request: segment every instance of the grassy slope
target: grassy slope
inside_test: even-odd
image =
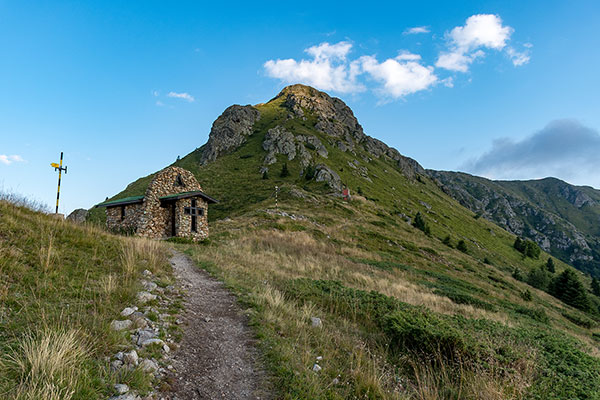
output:
[[[102,399],[111,394],[110,384],[119,380],[142,392],[150,387],[146,375],[135,369],[120,377],[110,372],[104,357],[114,354],[123,345],[129,343],[129,338],[108,328],[111,320],[118,318],[120,310],[132,303],[139,286],[138,274],[146,267],[166,277],[167,266],[164,251],[155,242],[113,236],[91,226],[79,226],[0,201],[0,371],[0,397],[31,399]]]
[[[474,218],[472,213],[441,192],[431,180],[411,181],[399,173],[391,162],[380,160],[364,161],[360,154],[356,157],[331,147],[325,136],[311,128],[315,119],[287,120],[278,100],[257,107],[262,113],[254,133],[240,149],[200,168],[200,149],[174,163],[195,173],[207,193],[222,201],[209,210],[214,245],[204,247],[189,246],[189,252],[242,295],[254,311],[254,318],[279,387],[291,398],[381,398],[426,397],[426,390],[437,391],[436,397],[451,398],[462,390],[465,398],[520,398],[526,395],[535,398],[598,398],[599,360],[588,355],[598,353],[593,330],[576,325],[562,314],[581,319],[589,318],[540,291],[514,280],[509,274],[517,267],[525,273],[543,263],[547,255],[538,260],[524,259],[511,247],[515,237],[486,220]],[[291,177],[278,178],[284,159],[270,167],[270,179],[264,181],[258,171],[265,153],[260,147],[267,130],[278,123],[295,133],[317,134],[330,152],[328,160],[314,158],[333,167],[354,193],[360,188],[366,198],[348,203],[326,195],[326,185],[302,179],[297,159],[288,163]],[[429,237],[405,222],[403,214],[412,217],[420,210],[432,229]],[[302,217],[294,220],[264,212],[274,207],[274,185],[281,187],[280,200],[282,209]],[[422,343],[443,343],[450,341],[451,353],[461,355],[459,364]],[[455,246],[459,239],[467,242],[468,254],[464,254],[440,242],[448,234]],[[312,330],[305,320],[315,314],[327,321],[323,330]],[[317,375],[310,370],[317,355],[325,356],[326,372]],[[369,172],[371,183],[347,165],[356,158]],[[135,195],[148,178],[142,179],[117,196]],[[308,198],[299,199],[290,195],[290,188],[303,188]],[[520,294],[526,290],[533,292],[533,301],[524,301]],[[557,260],[558,272],[567,266]],[[411,342],[406,339],[422,335],[419,341]],[[332,382],[339,373],[342,385]]]

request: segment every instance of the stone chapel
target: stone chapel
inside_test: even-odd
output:
[[[100,203],[95,207],[106,207],[106,221],[108,229],[119,232],[129,232],[146,237],[160,239],[172,237],[179,237],[191,239],[197,241],[208,237],[208,226],[207,213],[209,204],[217,203],[217,201],[204,193],[199,183],[191,172],[182,168],[172,166],[159,171],[154,177],[143,196],[135,196],[111,200]]]

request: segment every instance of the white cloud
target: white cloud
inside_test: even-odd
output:
[[[364,56],[352,61],[347,58],[352,48],[352,44],[348,42],[341,42],[336,44],[323,43],[306,49],[305,52],[313,56],[312,60],[277,59],[267,61],[264,66],[268,75],[288,83],[295,83],[299,82],[311,85],[323,90],[331,90],[343,93],[354,93],[366,90],[365,86],[356,80],[361,76],[366,74],[376,81],[382,83],[382,87],[375,90],[380,94],[397,98],[426,89],[437,82],[437,78],[433,72],[433,67],[425,67],[419,62],[422,56],[405,51],[400,52],[396,58],[391,58],[379,63],[374,56]]]
[[[353,45],[348,42],[340,42],[336,44],[330,44],[326,42],[304,50],[314,58],[310,60],[279,59],[267,61],[263,66],[270,77],[277,78],[288,83],[300,82],[311,85],[323,90],[331,90],[344,93],[358,92],[364,90],[363,86],[356,83],[356,77],[359,71],[355,63],[348,63],[347,56]]]
[[[374,79],[382,83],[383,87],[379,91],[385,95],[391,96],[395,98],[399,98],[420,91],[427,89],[438,81],[437,77],[433,72],[433,67],[426,67],[415,61],[421,58],[406,58],[406,53],[400,55],[394,59],[388,59],[380,63],[372,56],[364,56],[360,58],[362,69],[366,72]]]
[[[15,162],[25,162],[25,160],[19,155],[8,155],[0,154],[0,163],[2,163],[6,165],[9,165]]]
[[[404,33],[406,35],[412,34],[416,34],[429,33],[430,31],[428,26],[419,26],[415,27],[412,27],[405,30]]]
[[[528,51],[520,52],[507,45],[514,30],[512,27],[503,25],[502,20],[499,16],[490,14],[479,14],[471,16],[467,19],[464,26],[459,26],[454,28],[446,35],[448,42],[448,50],[440,53],[435,67],[446,69],[451,71],[468,72],[469,67],[474,60],[485,55],[482,49],[489,49],[498,51],[505,50],[515,66],[526,64],[530,58]],[[525,47],[530,48],[531,44],[527,43]]]
[[[167,97],[174,98],[182,99],[188,101],[188,102],[192,102],[195,100],[194,97],[189,94],[185,92],[179,93],[171,91],[167,95]]]
[[[465,25],[456,27],[449,33],[449,37],[455,47],[468,51],[480,47],[485,47],[499,50],[504,48],[514,29],[508,26],[503,26],[500,16],[489,14],[480,14],[469,17],[466,21]]]
[[[527,50],[531,47],[527,47],[526,51],[521,52],[517,51],[513,48],[512,47],[508,47],[506,51],[507,54],[511,60],[514,66],[520,66],[525,64],[529,62],[530,60],[529,50]]]

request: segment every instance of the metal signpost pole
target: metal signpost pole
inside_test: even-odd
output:
[[[52,163],[51,164],[52,168],[53,167],[59,172],[58,183],[57,195],[56,206],[55,214],[58,214],[59,204],[60,188],[62,171],[64,170],[66,175],[67,171],[66,165],[63,169],[62,165],[63,161],[63,152],[61,152],[60,160],[60,164]]]

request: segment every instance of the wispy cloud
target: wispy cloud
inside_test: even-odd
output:
[[[0,163],[7,165],[9,165],[16,162],[25,162],[25,160],[19,155],[8,155],[0,154]]]
[[[468,18],[463,26],[457,26],[447,33],[448,49],[440,53],[436,62],[436,67],[457,72],[467,72],[471,63],[475,60],[485,56],[484,50],[506,51],[515,66],[525,65],[529,60],[529,46],[522,51],[518,51],[507,45],[514,30],[511,26],[503,25],[502,19],[498,15],[488,14],[478,14]]]
[[[407,29],[402,33],[406,35],[418,34],[429,33],[430,31],[429,27],[427,26],[418,26],[416,27],[412,27]]]
[[[576,120],[570,119],[554,120],[540,130],[529,136],[517,141],[506,138],[501,138],[494,141],[491,149],[480,156],[469,161],[462,165],[460,169],[470,172],[483,175],[493,179],[526,179],[553,176],[575,183],[593,185],[600,188],[600,177],[597,172],[600,168],[600,135],[597,130],[583,125]]]
[[[167,95],[167,97],[174,98],[182,99],[187,101],[190,102],[194,102],[195,100],[195,98],[191,95],[185,92],[179,93],[171,91]]]

